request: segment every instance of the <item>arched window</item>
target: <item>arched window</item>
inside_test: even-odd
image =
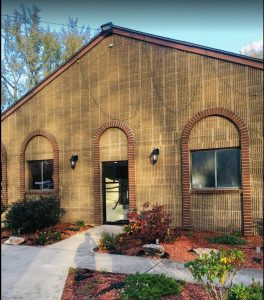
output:
[[[182,162],[181,166],[182,170],[182,204],[183,226],[188,228],[191,227],[191,199],[190,194],[193,187],[198,187],[195,185],[205,184],[207,188],[210,187],[218,193],[224,193],[224,191],[217,189],[217,178],[220,178],[221,184],[225,184],[227,178],[224,178],[227,170],[220,170],[217,173],[218,161],[229,159],[232,155],[238,163],[233,168],[239,168],[238,157],[240,154],[241,166],[241,180],[239,173],[233,170],[236,174],[234,184],[237,187],[242,186],[243,198],[242,202],[243,218],[243,225],[244,235],[252,235],[252,210],[251,197],[250,174],[249,138],[247,127],[243,120],[236,114],[224,108],[210,108],[195,115],[186,125],[182,133],[181,142],[181,158]],[[204,152],[200,151],[195,154],[190,153],[189,144],[189,136],[194,126],[201,120],[210,116],[219,116],[227,119],[237,126],[240,138],[240,150],[231,149],[231,150],[222,149],[222,153],[215,149],[208,152]],[[208,166],[207,170],[204,170],[205,167],[200,164],[201,157]],[[203,177],[207,172],[206,178],[204,181],[200,179],[195,181],[199,176]],[[191,162],[194,163],[194,171],[191,167]],[[227,185],[232,184],[229,178]]]
[[[56,140],[52,135],[48,133],[43,130],[37,130],[29,134],[22,144],[20,152],[20,198],[25,200],[25,195],[33,191],[33,193],[37,191],[39,192],[43,192],[47,191],[55,194],[59,201],[59,151],[58,146]],[[47,139],[50,143],[52,147],[53,157],[46,157],[43,159],[35,159],[31,159],[27,158],[28,175],[27,177],[26,170],[26,153],[27,147],[30,141],[36,137],[43,137]]]

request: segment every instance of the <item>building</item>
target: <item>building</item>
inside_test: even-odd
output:
[[[128,209],[140,208],[146,202],[162,204],[173,219],[173,226],[227,232],[241,229],[245,235],[262,234],[263,185],[263,61],[236,54],[122,28],[109,23],[102,27],[102,31],[59,68],[2,114],[2,199],[6,205],[32,194],[55,194],[66,211],[64,221],[84,220],[89,223],[121,223],[126,222]],[[151,158],[152,151],[158,159],[156,163]]]

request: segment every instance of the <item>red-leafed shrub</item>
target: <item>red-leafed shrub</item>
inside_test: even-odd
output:
[[[125,232],[136,236],[144,242],[144,243],[149,242],[153,242],[157,239],[163,241],[168,233],[169,228],[171,221],[169,214],[164,211],[164,206],[158,205],[157,204],[150,208],[150,203],[148,202],[143,205],[143,211],[135,211],[128,214],[128,219],[129,217],[130,224],[125,227]]]

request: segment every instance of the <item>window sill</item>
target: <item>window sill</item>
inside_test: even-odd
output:
[[[226,188],[228,189],[194,189],[190,190],[190,194],[231,194],[235,193],[238,194],[242,193],[242,189],[238,188],[234,189],[229,188],[231,189]]]
[[[26,194],[30,195],[33,194],[55,194],[55,190],[53,189],[47,190],[43,189],[45,190],[30,190],[26,191]]]

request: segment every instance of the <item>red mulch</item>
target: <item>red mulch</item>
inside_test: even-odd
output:
[[[75,275],[73,272],[69,272],[65,285],[61,300],[83,300],[87,299],[92,300],[121,300],[121,290],[113,289],[105,293],[97,295],[102,291],[109,286],[114,283],[118,283],[125,280],[127,276],[123,274],[103,273],[98,272],[94,271],[89,271],[91,276],[79,282],[75,280]],[[161,300],[210,300],[203,286],[196,284],[190,283],[186,283],[181,294],[181,295],[170,296],[162,297]]]
[[[170,243],[161,243],[161,244],[169,255],[169,259],[182,262],[186,262],[198,258],[198,255],[191,251],[191,249],[196,248],[203,248],[226,249],[237,249],[241,250],[244,254],[244,262],[243,267],[248,268],[263,269],[263,248],[261,253],[262,263],[260,264],[252,260],[256,255],[256,247],[263,247],[263,238],[264,237],[258,236],[242,237],[248,241],[247,245],[239,245],[231,246],[233,245],[214,244],[210,243],[207,239],[219,235],[219,233],[207,231],[189,231],[178,229],[175,230],[175,235],[178,236],[174,242]],[[128,255],[135,256],[138,252],[143,250],[143,244],[138,241],[132,240],[129,235],[128,237],[124,237],[124,242],[120,248],[124,255]],[[109,251],[105,250],[100,250],[99,252],[109,253]]]
[[[74,224],[70,223],[60,223],[62,224],[57,224],[53,226],[52,225],[52,230],[61,232],[62,233],[62,237],[61,241],[70,237],[77,234],[87,230],[93,226],[87,225],[86,225],[82,227],[77,231],[73,231],[66,229],[70,226],[74,226]],[[27,234],[22,234],[19,236],[25,238],[25,242],[21,245],[26,245],[39,246],[34,243],[34,237],[35,233],[31,233]],[[8,239],[11,234],[12,233],[8,230],[5,230],[1,231],[1,244],[2,244]],[[50,245],[55,243],[59,241],[49,240],[46,245]],[[37,231],[40,232],[45,231],[45,229]]]
[[[94,271],[90,271],[89,274],[91,276],[79,282],[75,280],[75,273],[69,272],[65,285],[63,293],[61,300],[83,300],[87,299],[106,300],[114,300],[121,299],[120,292],[119,290],[114,289],[101,295],[98,295],[101,291],[108,287],[112,284],[117,283],[124,281],[127,275],[122,274],[102,273]]]
[[[189,251],[193,248],[212,248],[221,250],[222,249],[226,250],[229,249],[237,249],[241,250],[244,254],[244,261],[243,268],[249,268],[262,269],[263,265],[253,261],[253,259],[256,255],[256,247],[263,247],[263,237],[259,236],[242,237],[249,242],[245,245],[237,245],[233,246],[231,245],[215,244],[211,243],[206,239],[217,236],[217,233],[208,231],[200,231],[186,232],[178,230],[179,237],[171,244],[162,244],[165,248],[166,252],[168,252],[171,260],[181,261],[186,262],[198,258],[198,255]],[[263,263],[263,250],[260,257]]]

